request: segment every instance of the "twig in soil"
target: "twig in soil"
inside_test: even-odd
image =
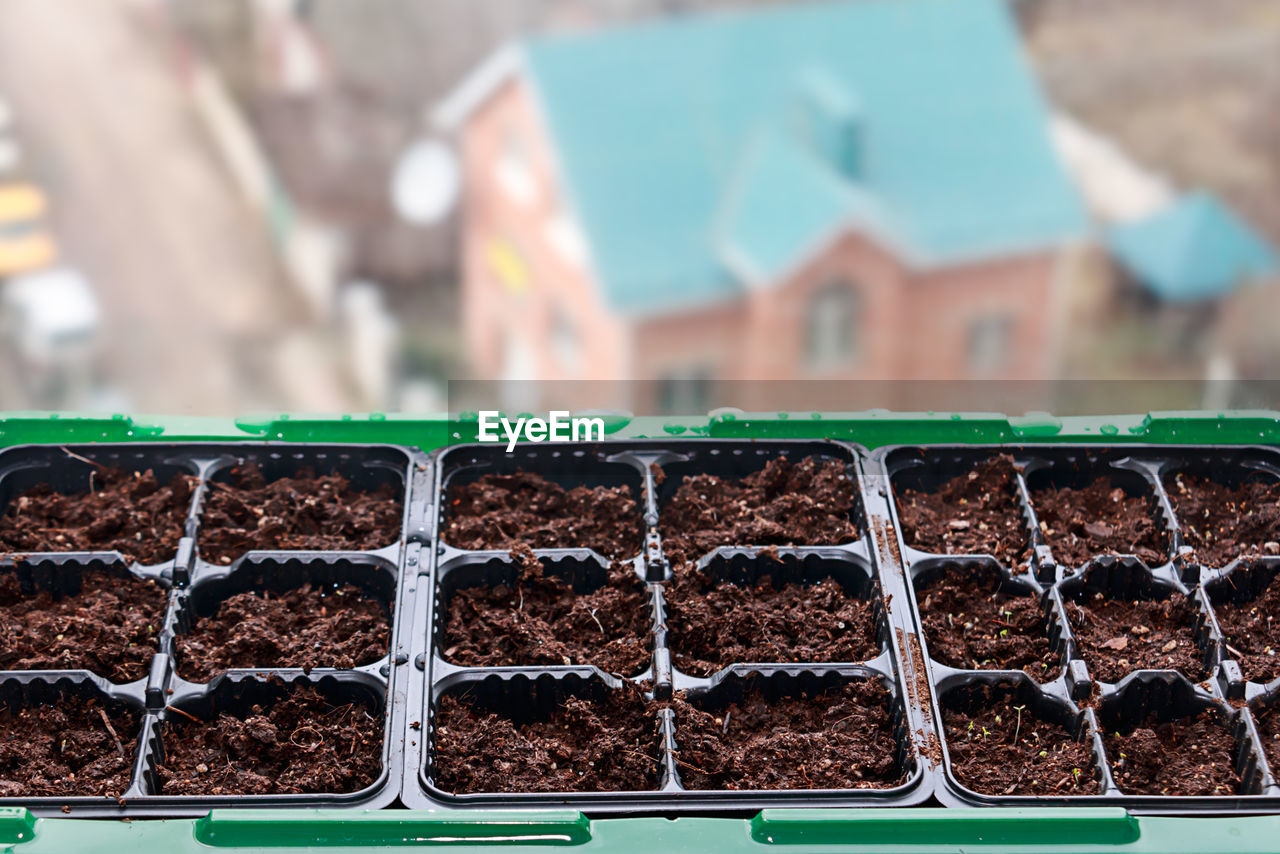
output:
[[[105,471],[109,470],[107,466],[103,464],[85,457],[81,455],[71,451],[66,446],[61,446],[60,449],[69,456],[73,458],[93,466],[101,470]]]
[[[339,706],[332,706],[325,714],[326,717],[336,715],[342,716],[354,712],[356,704],[354,703],[349,703]]]
[[[1243,658],[1246,656],[1241,652],[1229,644],[1225,644],[1226,649],[1234,656],[1238,658]]]
[[[722,730],[722,734],[727,734],[728,727],[729,727],[731,711],[726,711],[723,724]]]
[[[620,752],[640,758],[647,762],[658,764],[659,760],[653,757],[647,756],[639,752],[626,749],[620,749]]]
[[[310,731],[316,734],[319,740],[318,744],[323,744],[324,740],[323,735],[315,727],[305,724],[296,728],[290,735],[289,742],[295,746],[300,747],[305,747],[297,742],[296,743],[295,737],[298,732],[303,731]],[[307,749],[314,747],[313,743],[305,746]]]
[[[125,754],[125,750],[121,740],[111,723],[104,709],[100,707],[97,710],[105,726],[115,741],[119,754],[123,757]]]
[[[174,706],[168,705],[165,710],[174,712],[188,719],[197,724],[202,724],[205,723],[195,716],[185,711]]]
[[[702,774],[707,774],[707,772],[702,769],[692,765],[691,764],[678,759],[675,759],[676,763],[684,767]]]

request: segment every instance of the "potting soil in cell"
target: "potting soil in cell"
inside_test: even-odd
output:
[[[151,470],[140,472],[95,465],[87,490],[65,494],[40,484],[12,498],[0,519],[0,551],[23,552],[120,551],[128,561],[152,566],[174,558],[190,507],[195,478],[188,475],[176,475],[163,485]]]
[[[86,669],[120,685],[145,677],[159,648],[158,638],[164,619],[166,592],[155,582],[119,572],[84,569],[79,592],[57,598],[42,588],[24,594],[16,570],[0,568],[0,669],[21,670]]]
[[[98,700],[65,695],[53,703],[24,706],[14,709],[7,706],[0,707],[0,798],[54,796],[117,797],[123,794],[130,784],[141,717],[136,713],[108,707]]]
[[[1030,536],[1017,498],[1016,471],[1012,456],[1002,454],[975,464],[972,469],[951,479],[932,492],[903,489],[898,494],[898,509],[905,543],[918,550],[936,554],[990,554],[1011,568],[1023,566],[1029,556]]]
[[[846,462],[809,456],[793,464],[787,457],[772,458],[762,470],[733,481],[705,473],[686,476],[670,499],[660,507],[660,527],[665,554],[674,565],[692,561],[719,546],[828,545],[849,542],[857,538],[858,530],[851,518],[856,500],[855,485]]]
[[[369,492],[355,488],[340,474],[317,476],[312,469],[302,466],[294,476],[267,481],[257,463],[248,462],[231,469],[230,484],[210,480],[200,520],[199,551],[206,560],[227,565],[246,551],[264,549],[315,550],[368,550],[390,545],[400,537],[402,501],[397,488],[387,483]]]
[[[510,553],[519,566],[514,584],[467,587],[455,590],[449,600],[441,655],[448,661],[466,666],[594,665],[608,672],[631,677],[643,671],[650,657],[649,629],[652,619],[648,600],[629,563],[616,563],[610,567],[605,584],[592,592],[578,593],[566,582],[548,573],[526,545]]]
[[[645,702],[638,688],[626,682],[622,688],[597,699],[566,697],[546,718],[520,723],[452,693],[441,698],[435,726],[434,780],[437,787],[449,793],[641,791],[657,789],[659,748],[656,709]]]
[[[1150,498],[1142,495],[1129,495],[1105,476],[1078,490],[1070,487],[1040,489],[1033,492],[1032,499],[1042,532],[1057,562],[1067,567],[1079,568],[1096,556],[1116,554],[1134,554],[1151,566],[1158,566],[1168,561],[1168,537],[1156,521]]]
[[[227,668],[329,667],[347,669],[373,663],[387,654],[391,631],[390,618],[381,604],[350,583],[334,589],[307,584],[286,592],[252,591],[234,594],[220,604],[216,613],[197,619],[190,632],[175,637],[178,671],[186,680],[205,681]]]
[[[771,699],[751,691],[740,701],[709,710],[677,699],[674,703],[678,751],[676,758],[682,784],[688,789],[770,790],[779,789],[887,789],[902,783],[903,771],[897,760],[897,742],[892,728],[891,695],[875,680],[851,682],[812,696],[787,696]]]
[[[608,558],[626,558],[639,552],[641,544],[641,519],[634,494],[630,486],[594,487],[578,486],[568,490],[533,473],[520,471],[513,474],[487,474],[472,482],[450,487],[447,494],[448,521],[441,535],[444,541],[458,548],[474,550],[509,549],[524,545],[534,548],[591,548]]]
[[[172,712],[162,732],[166,759],[156,768],[164,795],[249,795],[357,792],[373,784],[380,774],[383,739],[383,717],[379,712],[359,702],[330,701],[311,687],[298,687],[276,702],[254,706],[241,715],[219,713],[213,721],[195,721],[178,712]]]

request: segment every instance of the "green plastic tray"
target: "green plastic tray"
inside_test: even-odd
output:
[[[638,852],[661,851],[988,852],[1280,852],[1280,816],[1233,818],[1136,818],[1116,808],[826,810],[822,809],[766,810],[751,817],[590,819],[571,811],[416,811],[216,810],[200,819],[117,822],[66,818],[35,819],[25,808],[0,808],[0,850],[26,854],[49,852],[196,852],[269,850],[360,851],[411,847],[498,851],[519,847],[559,847],[585,851]],[[1110,417],[1005,416],[993,413],[788,412],[754,413],[721,410],[702,418],[609,417],[606,426],[610,440],[696,435],[723,438],[840,438],[873,448],[888,444],[1038,442],[1280,444],[1280,412],[1166,412]],[[386,415],[319,416],[285,415],[241,419],[107,416],[18,412],[0,418],[0,446],[91,442],[230,440],[415,444],[424,450],[476,438],[475,417],[427,418]]]

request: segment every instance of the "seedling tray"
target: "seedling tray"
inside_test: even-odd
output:
[[[1044,807],[1087,816],[1084,807],[1119,806],[1138,814],[1251,814],[1280,812],[1271,741],[1280,730],[1280,670],[1269,667],[1269,653],[1233,640],[1280,570],[1280,559],[1264,544],[1230,560],[1204,538],[1203,523],[1178,512],[1177,477],[1195,475],[1226,485],[1280,482],[1280,455],[1268,447],[1049,443],[893,446],[872,453],[850,442],[810,439],[635,438],[589,445],[455,446],[425,454],[406,446],[277,442],[153,442],[19,446],[0,452],[0,509],[40,482],[60,491],[84,491],[101,464],[194,478],[174,547],[160,558],[129,559],[128,548],[15,551],[0,559],[24,593],[76,594],[88,576],[154,580],[165,605],[145,674],[115,679],[97,669],[0,671],[0,699],[10,710],[80,698],[138,715],[138,736],[121,739],[129,753],[130,782],[120,797],[0,798],[0,806],[22,806],[47,816],[144,818],[205,815],[212,807],[285,808],[263,816],[302,815],[302,808],[373,809],[396,805],[482,820],[494,807],[580,810],[591,816],[746,816],[775,807],[888,807],[834,815],[915,815],[917,806],[980,807],[1002,817],[1001,807]],[[460,595],[512,585],[528,556],[512,555],[511,544],[470,550],[451,541],[451,487],[521,469],[565,487],[628,487],[635,502],[632,522],[610,530],[619,547],[579,548],[563,529],[555,546],[531,550],[542,574],[564,580],[579,598],[626,579],[643,639],[643,660],[624,671],[588,663],[480,665],[448,652],[448,616]],[[334,706],[354,704],[381,721],[380,774],[362,790],[303,795],[178,795],[166,792],[161,767],[176,729],[223,713],[242,718],[298,690],[313,689]],[[546,719],[572,698],[590,703],[640,694],[652,771],[632,791],[457,791],[437,785],[440,701],[451,696],[515,724]],[[729,709],[772,709],[860,684],[883,688],[896,777],[878,788],[712,788],[687,766],[698,731],[689,710],[727,721]],[[306,585],[321,589],[349,584],[390,619],[387,654],[343,668],[280,666],[267,660],[199,677],[180,662],[182,640],[235,595],[287,595]],[[685,479],[702,475],[739,480],[783,456],[794,462],[814,456],[838,463],[854,488],[850,536],[837,542],[780,544],[726,542],[680,556],[667,533],[673,498]],[[321,474],[337,471],[361,489],[390,484],[400,503],[398,529],[386,541],[319,549],[247,548],[236,554],[202,549],[211,496],[236,483],[233,468],[254,462],[268,482],[310,465]],[[767,658],[738,652],[751,645],[728,633],[720,646],[690,637],[687,578],[765,596],[782,595],[786,584],[824,585],[866,608],[870,641],[865,655]],[[980,793],[959,775],[947,721],[978,711],[994,691],[1020,710],[1019,725],[1056,727],[1089,758],[1099,791],[1089,795]],[[1010,453],[1018,463],[1010,528],[1026,540],[1020,556],[919,552],[903,534],[898,495],[906,487],[928,491],[996,453]],[[1206,710],[1221,723],[1238,789],[1220,797],[1134,794],[1116,769],[1116,739],[1155,713],[1154,725],[1183,722]],[[1034,655],[1010,670],[934,657],[922,599],[950,578],[978,577],[1000,589],[1042,639]],[[1184,670],[1128,668],[1114,676],[1098,665],[1077,625],[1076,610],[1099,597],[1106,601],[1186,599]],[[1103,473],[1147,515],[1157,547],[1132,552],[1100,550],[1079,560],[1042,526],[1042,489],[1085,486]],[[750,834],[756,845],[785,838],[790,826],[776,810],[757,817]]]
[[[430,618],[425,633],[430,647],[416,671],[425,704],[421,738],[409,737],[418,770],[401,796],[409,806],[467,808],[501,805],[568,806],[599,811],[661,814],[754,809],[769,805],[902,806],[928,799],[916,734],[926,727],[907,697],[890,639],[907,613],[882,596],[869,551],[866,519],[856,501],[850,519],[857,533],[841,544],[784,547],[730,543],[689,558],[689,566],[674,566],[664,553],[664,511],[685,476],[708,474],[733,481],[763,469],[769,461],[785,456],[793,462],[812,456],[841,466],[858,495],[858,447],[843,443],[802,441],[754,442],[668,441],[581,447],[521,446],[508,455],[503,448],[483,445],[454,446],[438,456],[435,498],[440,510],[434,564],[423,567],[419,596]],[[635,548],[607,557],[592,549],[534,549],[546,572],[574,581],[575,590],[591,589],[590,576],[602,577],[612,559],[628,566],[636,584],[645,584],[650,656],[641,673],[611,674],[591,665],[466,667],[452,662],[441,644],[451,598],[461,586],[509,583],[515,571],[509,547],[466,551],[448,542],[452,487],[473,482],[486,474],[511,475],[519,471],[536,473],[565,488],[630,486],[637,500],[634,512]],[[681,763],[682,708],[717,710],[754,692],[773,702],[814,694],[859,680],[873,680],[884,686],[892,700],[887,725],[892,731],[900,780],[883,788],[780,788],[742,791],[702,790],[686,785]],[[457,794],[438,786],[437,755],[442,734],[436,723],[442,697],[470,697],[485,711],[507,716],[518,723],[544,716],[567,695],[594,695],[621,688],[624,679],[641,688],[652,709],[656,754],[646,790],[615,792],[497,792]],[[877,649],[864,660],[795,662],[724,660],[709,674],[687,673],[672,659],[682,640],[669,629],[668,600],[674,572],[696,572],[748,588],[762,576],[805,584],[831,579],[872,609]]]
[[[66,494],[92,490],[91,475],[112,467],[192,477],[195,484],[171,554],[154,563],[127,562],[119,550],[5,553],[0,568],[16,574],[22,592],[48,591],[55,596],[75,595],[87,574],[130,575],[156,581],[166,599],[146,673],[124,684],[112,683],[106,674],[80,670],[0,671],[0,686],[11,709],[35,702],[55,702],[65,690],[92,694],[105,702],[123,704],[140,715],[140,733],[125,746],[131,757],[130,786],[117,797],[0,798],[0,805],[20,804],[40,813],[119,817],[201,815],[216,806],[387,806],[397,797],[402,773],[400,738],[405,710],[402,674],[410,658],[398,636],[405,621],[399,583],[409,554],[416,560],[418,531],[409,528],[414,486],[425,479],[429,464],[422,453],[388,446],[235,444],[20,446],[0,452],[0,501],[4,510],[25,491],[40,484]],[[172,722],[208,721],[223,713],[242,717],[264,709],[298,688],[312,688],[333,705],[355,704],[379,721],[381,770],[375,781],[357,791],[308,794],[166,794],[158,768],[164,761]],[[207,680],[187,680],[177,656],[176,642],[199,618],[210,617],[227,597],[248,591],[285,592],[308,584],[325,591],[342,582],[353,585],[384,608],[389,622],[387,649],[378,659],[350,669],[281,667],[269,660],[223,669]],[[324,550],[248,549],[220,564],[201,554],[209,494],[227,482],[234,466],[255,465],[268,483],[311,469],[318,475],[341,474],[358,491],[386,486],[397,505],[392,529],[378,547]]]
[[[1133,812],[1171,814],[1273,812],[1280,808],[1280,791],[1268,765],[1254,713],[1275,701],[1277,683],[1246,682],[1217,621],[1215,603],[1252,601],[1275,576],[1276,558],[1257,554],[1210,568],[1199,563],[1186,543],[1192,521],[1178,517],[1166,487],[1180,473],[1193,472],[1229,485],[1280,480],[1275,451],[1265,448],[1153,446],[977,446],[882,447],[868,463],[874,485],[867,501],[894,522],[880,529],[892,538],[880,553],[883,575],[901,577],[916,625],[925,626],[929,591],[943,578],[995,578],[1001,593],[1035,597],[1041,611],[1040,629],[1051,661],[1039,675],[1034,670],[958,667],[931,654],[928,628],[915,637],[928,691],[922,693],[941,741],[930,757],[938,799],[950,806],[1008,806],[1038,804],[1121,805]],[[961,720],[990,700],[992,691],[1008,693],[1003,708],[1060,726],[1088,750],[1090,764],[1079,773],[1097,782],[1097,793],[1029,796],[1006,792],[977,792],[957,772],[955,746],[948,742],[946,719]],[[954,478],[970,477],[983,462],[1001,454],[1012,456],[1016,468],[1007,511],[1019,519],[1025,558],[1015,564],[991,554],[938,554],[915,549],[904,533],[903,502],[911,491],[931,493]],[[1139,725],[1180,727],[1200,712],[1220,726],[1230,747],[1222,753],[1224,778],[1237,777],[1231,792],[1220,795],[1136,794],[1118,771],[1128,759],[1120,737]],[[1053,546],[1066,522],[1044,523],[1038,509],[1049,504],[1049,490],[1084,487],[1100,478],[1108,479],[1108,501],[1144,511],[1160,548],[1142,555],[1102,549],[1082,560],[1061,561]],[[1139,619],[1116,629],[1101,648],[1140,656],[1144,636],[1168,638],[1164,648],[1180,656],[1176,667],[1117,666],[1082,646],[1072,608],[1102,607],[1102,602],[1172,602],[1171,597],[1185,597],[1185,622],[1174,628]],[[1091,522],[1084,535],[1110,536],[1108,528]],[[970,750],[975,733],[951,731]]]

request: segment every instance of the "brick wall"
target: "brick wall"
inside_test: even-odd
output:
[[[589,260],[579,264],[559,249],[550,234],[552,221],[564,213],[548,137],[522,82],[515,79],[477,110],[463,130],[462,143],[465,196],[463,215],[463,284],[462,311],[465,339],[473,373],[480,378],[501,378],[507,365],[507,347],[529,353],[524,377],[546,380],[614,378],[628,373],[628,326],[605,310],[590,271]],[[505,152],[514,145],[529,179],[530,192],[513,192],[503,178]],[[517,257],[528,278],[522,288],[506,284],[494,261],[495,254]],[[574,347],[552,346],[555,326],[570,331]]]

